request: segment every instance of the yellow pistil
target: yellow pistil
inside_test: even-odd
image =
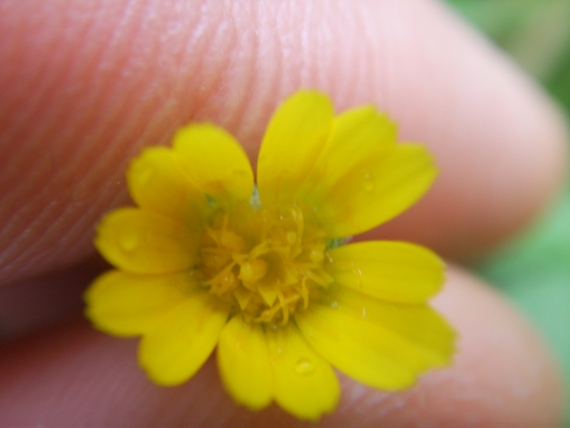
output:
[[[265,208],[257,209],[246,203],[240,203],[230,210],[220,208],[204,231],[201,249],[201,262],[199,268],[205,279],[203,283],[211,292],[232,305],[234,313],[242,313],[245,321],[269,324],[286,324],[295,311],[306,310],[311,302],[321,298],[321,291],[327,288],[333,279],[323,270],[327,261],[325,236],[307,210],[297,203],[275,210]]]

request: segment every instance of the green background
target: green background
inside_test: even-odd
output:
[[[534,322],[543,333],[556,353],[565,370],[566,385],[570,385],[570,184],[567,181],[566,189],[546,215],[520,237],[506,247],[488,257],[475,267],[477,271],[509,296]],[[564,110],[570,122],[570,0],[448,0],[454,7],[540,82]],[[570,428],[570,394],[567,393],[566,408],[566,426]]]

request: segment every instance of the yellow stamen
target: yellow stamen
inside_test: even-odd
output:
[[[311,300],[321,298],[321,292],[333,280],[325,273],[324,266],[328,259],[325,251],[326,245],[324,234],[313,219],[298,205],[294,204],[279,212],[266,209],[255,209],[246,203],[236,205],[232,210],[220,210],[205,229],[201,254],[201,272],[205,278],[203,284],[222,299],[233,303],[235,313],[241,312],[245,321],[285,325],[296,311],[308,309]]]
[[[262,258],[258,258],[251,261],[248,261],[240,265],[240,269],[239,278],[244,282],[254,283],[258,281],[264,277],[267,272],[268,268],[267,264]]]

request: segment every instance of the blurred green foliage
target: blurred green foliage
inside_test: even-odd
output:
[[[476,266],[476,270],[508,295],[524,311],[530,316],[554,349],[565,369],[567,385],[570,385],[570,181],[558,201],[542,219],[513,243],[491,255]],[[454,7],[540,82],[565,111],[570,120],[570,0],[448,0]],[[570,428],[570,392],[567,396],[567,421],[566,426]]]

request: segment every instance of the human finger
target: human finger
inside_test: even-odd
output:
[[[403,392],[389,394],[369,389],[347,378],[342,378],[343,389],[341,402],[336,412],[321,419],[319,426],[327,427],[348,426],[464,426],[467,422],[474,426],[557,426],[562,417],[562,386],[556,365],[538,334],[497,293],[464,272],[452,268],[447,286],[434,303],[459,332],[458,352],[452,367],[424,374],[415,387]],[[308,426],[274,406],[254,413],[236,405],[223,390],[214,361],[210,360],[190,381],[180,387],[168,388],[153,385],[136,365],[136,341],[115,339],[94,331],[83,321],[77,321],[31,338],[5,344],[0,359],[0,426],[73,426],[77,425],[100,426],[272,426]]]
[[[84,2],[73,0],[27,3],[11,0],[2,1],[0,19],[0,91],[3,97],[0,106],[0,157],[4,163],[0,184],[0,283],[4,284],[73,264],[92,253],[93,224],[111,207],[128,203],[123,176],[128,161],[144,146],[168,143],[175,129],[190,121],[213,121],[234,133],[254,160],[265,125],[275,106],[298,87],[311,87],[330,93],[338,110],[370,102],[387,111],[400,123],[401,139],[425,142],[435,154],[442,174],[431,192],[411,211],[382,229],[382,235],[420,241],[453,258],[472,256],[507,237],[538,212],[560,182],[564,163],[564,127],[557,112],[533,84],[440,4],[430,0],[366,2],[358,1],[219,2],[215,0],[128,2]],[[370,236],[381,236],[377,229]]]

